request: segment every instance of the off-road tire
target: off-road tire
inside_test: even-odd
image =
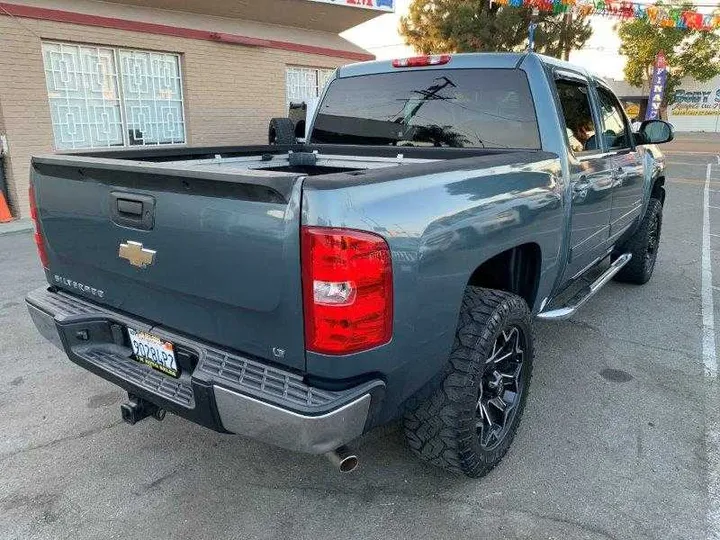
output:
[[[464,295],[453,347],[440,385],[431,396],[406,413],[404,420],[405,435],[411,450],[423,460],[452,472],[465,474],[470,477],[483,477],[500,462],[511,444],[522,416],[532,375],[533,345],[534,340],[532,318],[526,302],[518,296],[500,291],[468,286]],[[483,381],[489,360],[502,331],[515,326],[524,333],[525,339],[521,373],[523,384],[512,420],[508,420],[504,436],[490,451],[480,445],[477,414]]]
[[[651,198],[642,221],[637,230],[624,244],[621,248],[617,249],[615,255],[618,256],[624,253],[630,253],[633,257],[615,276],[616,281],[638,284],[644,284],[650,280],[656,263],[662,228],[662,204],[660,200]]]
[[[269,144],[285,145],[296,144],[295,127],[291,119],[287,118],[272,118],[269,125],[268,138]]]

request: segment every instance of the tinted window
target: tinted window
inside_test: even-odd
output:
[[[522,71],[501,69],[476,69],[472,70],[420,70],[337,79],[332,82],[318,112],[311,139],[314,143],[416,146],[495,148],[541,148],[535,112],[526,76]]]
[[[560,102],[565,121],[567,135],[571,152],[576,153],[597,149],[596,129],[591,110],[587,85],[563,80],[558,80],[556,84]]]
[[[598,88],[598,93],[603,125],[603,137],[605,141],[607,149],[620,149],[629,147],[627,133],[627,127],[621,106],[616,98],[609,92],[602,88]]]

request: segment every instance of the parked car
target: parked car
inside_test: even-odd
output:
[[[212,429],[243,435],[296,451],[329,455],[346,471],[358,462],[346,445],[372,429],[402,416],[409,449],[427,462],[473,477],[483,476],[499,462],[514,439],[526,402],[535,358],[533,320],[567,318],[612,278],[641,285],[652,277],[659,246],[665,190],[664,159],[654,144],[672,140],[673,131],[665,121],[645,121],[635,137],[619,100],[602,80],[574,65],[537,54],[445,55],[354,64],[339,69],[324,95],[304,143],[212,148],[143,148],[33,157],[30,197],[38,250],[49,284],[27,295],[27,305],[38,330],[80,366],[128,391],[122,414],[130,424],[168,411]]]

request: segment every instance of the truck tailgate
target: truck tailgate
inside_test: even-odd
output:
[[[39,218],[49,257],[49,281],[57,286],[150,322],[228,348],[270,360],[301,371],[305,369],[300,273],[299,230],[300,175],[267,175],[260,171],[242,175],[185,171],[141,162],[71,156],[33,158],[32,178]]]

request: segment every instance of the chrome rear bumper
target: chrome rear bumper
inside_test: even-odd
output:
[[[362,435],[366,429],[373,400],[380,399],[385,387],[383,381],[375,380],[346,390],[332,391],[309,386],[301,376],[235,353],[176,334],[159,326],[154,326],[65,292],[44,288],[31,292],[26,299],[29,313],[39,332],[47,339],[64,351],[73,362],[138,396],[162,408],[217,431],[235,433],[290,450],[313,454],[328,453]],[[191,367],[187,367],[177,379],[163,374],[133,360],[125,328],[129,326],[149,331],[175,344],[177,348],[194,358]],[[90,336],[81,340],[76,336]]]
[[[229,431],[284,448],[312,454],[320,454],[332,451],[360,436],[364,431],[371,400],[370,394],[365,394],[353,401],[337,409],[318,416],[310,416],[297,413],[272,405],[222,387],[215,386],[215,396],[218,410],[224,427]]]

